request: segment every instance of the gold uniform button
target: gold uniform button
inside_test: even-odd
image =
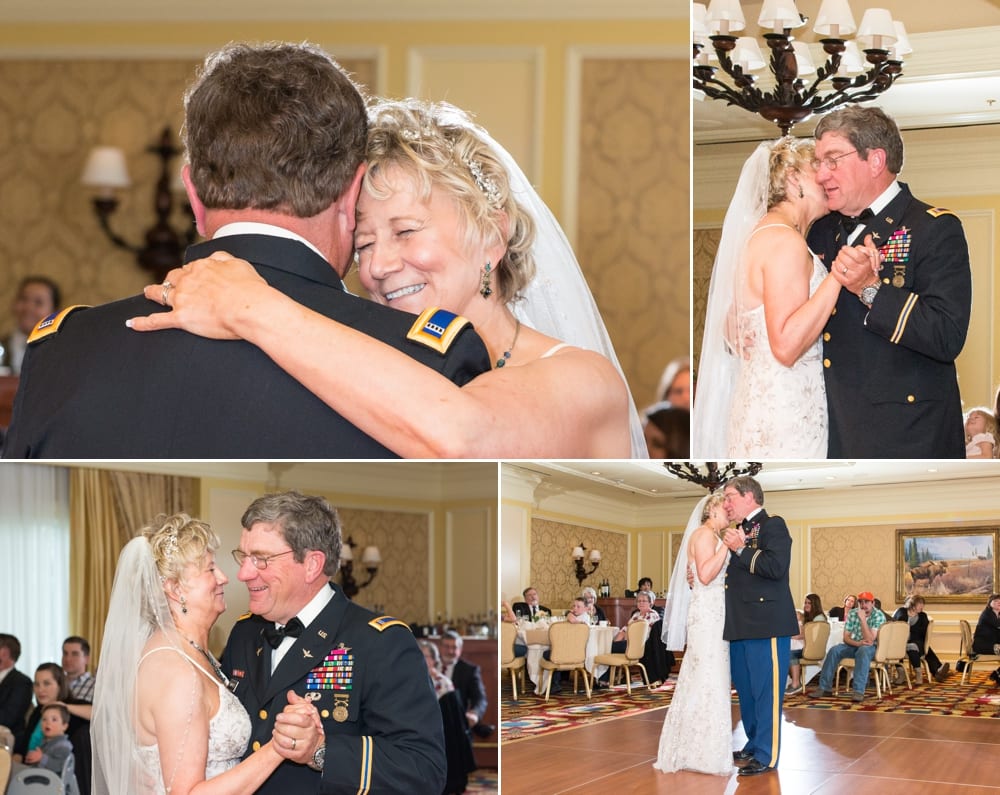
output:
[[[884,284],[888,284],[890,283],[890,279],[888,277],[884,277],[882,281],[883,281]]]
[[[261,743],[258,741],[254,741],[252,748],[253,751],[259,751],[261,747]]]
[[[266,720],[268,716],[268,714],[266,710],[263,709],[259,711],[259,716],[261,720]]]
[[[823,334],[823,340],[826,341],[830,341],[831,337],[831,335],[828,331]]]
[[[321,711],[321,717],[325,719],[329,718],[330,714],[329,710],[325,709]]]
[[[907,395],[907,403],[911,403],[915,402],[915,396],[911,395]]]
[[[837,309],[835,306],[830,314],[833,315],[837,314]]]
[[[831,365],[830,359],[826,358],[823,360],[823,364],[825,368],[829,368]]]

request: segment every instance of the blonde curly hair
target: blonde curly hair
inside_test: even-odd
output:
[[[142,529],[141,533],[147,540],[150,545],[158,573],[162,581],[172,580],[178,582],[183,582],[184,574],[188,566],[200,564],[206,554],[217,549],[220,545],[220,540],[208,524],[183,513],[157,516],[150,525]]]
[[[815,142],[811,139],[801,139],[785,136],[775,142],[770,151],[769,164],[769,179],[767,203],[767,209],[771,210],[777,205],[790,198],[787,193],[789,175],[801,173],[806,170],[812,170],[812,161],[815,155]]]
[[[511,192],[508,174],[491,149],[477,134],[478,128],[465,112],[447,103],[436,103],[413,99],[377,101],[369,107],[369,133],[366,157],[368,165],[362,188],[377,199],[385,199],[393,192],[386,173],[397,168],[414,179],[421,199],[427,202],[433,190],[442,191],[452,199],[459,214],[466,246],[470,248],[500,242],[507,248],[500,261],[493,264],[499,298],[506,303],[512,302],[534,277],[535,265],[531,251],[535,236],[535,222]],[[486,263],[475,263],[481,269]]]

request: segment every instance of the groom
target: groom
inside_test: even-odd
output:
[[[728,519],[738,525],[726,531],[724,541],[732,552],[726,575],[726,610],[724,639],[730,642],[731,676],[738,693],[742,722],[748,739],[742,750],[734,752],[734,761],[749,762],[738,771],[740,776],[751,776],[772,770],[777,764],[780,750],[780,728],[785,675],[789,666],[791,636],[798,634],[798,624],[788,578],[792,540],[782,517],[770,517],[762,508],[764,498],[760,484],[749,475],[729,479],[724,488],[724,506]]]
[[[234,692],[248,712],[252,726],[248,757],[274,736],[289,761],[283,762],[258,791],[259,795],[285,795],[310,792],[331,795],[409,793],[441,793],[446,769],[441,713],[423,657],[407,625],[398,619],[377,615],[353,603],[329,581],[338,570],[341,547],[341,525],[336,511],[322,498],[287,492],[266,495],[253,502],[242,517],[238,578],[249,588],[249,612],[234,625],[221,661]],[[317,710],[321,728],[299,713],[281,714],[287,700],[292,703],[311,702]]]

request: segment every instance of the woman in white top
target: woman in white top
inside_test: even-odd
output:
[[[826,458],[828,425],[820,334],[841,292],[839,284],[807,246],[805,236],[812,222],[828,213],[827,196],[815,179],[814,146],[811,140],[787,138],[761,143],[745,164],[725,221],[711,280],[696,397],[693,408],[692,455],[699,457],[730,456],[761,456],[779,458]],[[874,269],[879,253],[873,246],[866,247]]]
[[[641,425],[599,313],[562,230],[510,155],[456,107],[412,100],[382,101],[371,108],[367,168],[358,204],[355,246],[361,282],[376,302],[418,314],[436,306],[470,319],[485,343],[495,367],[460,388],[393,349],[332,320],[309,311],[267,285],[248,264],[219,254],[167,274],[173,289],[147,286],[146,297],[169,302],[175,311],[129,321],[137,331],[177,327],[208,337],[248,339],[342,416],[404,457],[482,458],[547,456],[573,458],[646,457]]]
[[[108,613],[95,692],[92,732],[94,759],[93,792],[97,795],[121,795],[125,793],[233,795],[255,791],[298,744],[282,733],[287,725],[279,718],[274,737],[241,763],[251,735],[250,719],[230,688],[228,679],[208,647],[209,630],[225,609],[223,587],[228,580],[214,562],[219,540],[207,525],[182,513],[159,519],[126,545],[119,559]],[[286,708],[285,716],[295,713],[316,730],[319,720],[311,703]]]

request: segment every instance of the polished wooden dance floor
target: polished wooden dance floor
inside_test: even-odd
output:
[[[724,793],[787,795],[884,795],[890,793],[913,795],[998,795],[1000,791],[1000,719],[786,709],[779,771],[741,779],[735,773],[728,778],[691,773],[663,774],[653,769],[665,706],[641,714],[501,745],[501,792],[505,795],[623,795],[645,793],[673,793],[679,795],[720,795]],[[739,721],[738,707],[733,706],[734,745],[745,739]]]

